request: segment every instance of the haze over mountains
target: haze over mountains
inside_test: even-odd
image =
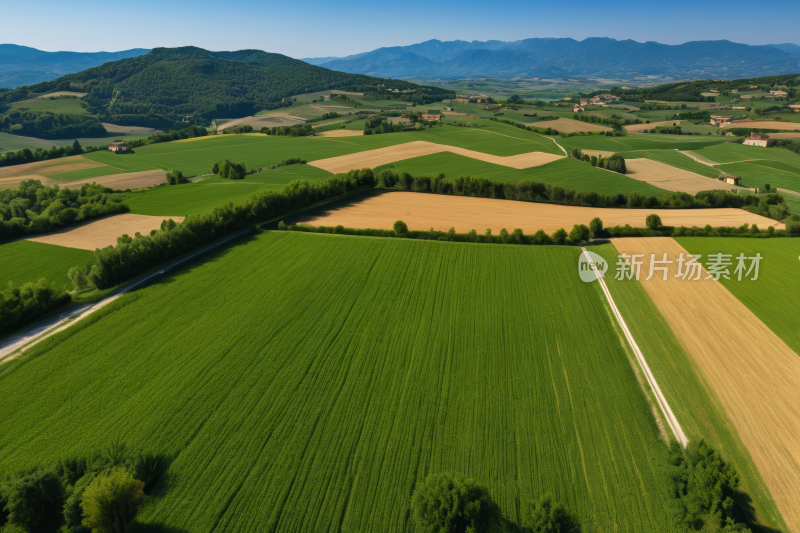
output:
[[[695,41],[677,45],[666,45],[650,41],[642,43],[631,40],[620,41],[609,38],[590,38],[580,41],[569,38],[533,38],[512,42],[496,41],[446,41],[432,40],[408,46],[386,47],[342,58],[307,58],[303,61],[334,70],[385,77],[413,78],[522,77],[579,77],[631,79],[644,76],[659,76],[683,78],[724,78],[751,77],[800,72],[800,46],[790,43],[754,46],[726,41]]]
[[[64,51],[56,52],[48,52],[29,47],[12,44],[0,44],[0,88],[12,88],[24,85],[29,85],[52,80],[67,74],[73,73],[101,65],[108,62],[142,55],[148,53],[149,49],[138,48],[116,52],[101,52],[89,53]]]

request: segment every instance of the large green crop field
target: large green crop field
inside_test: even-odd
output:
[[[589,191],[607,194],[626,193],[635,191],[648,196],[652,195],[657,196],[664,194],[665,190],[619,174],[595,168],[588,163],[565,158],[540,166],[520,170],[477,160],[451,153],[441,153],[399,161],[394,164],[397,170],[413,174],[436,173],[442,172],[450,179],[460,176],[481,176],[499,180],[522,181],[537,181],[561,186],[565,188]]]
[[[574,275],[579,249],[570,247],[516,247],[267,232],[241,241],[199,262],[172,272],[167,279],[122,297],[92,318],[45,341],[0,373],[0,471],[14,471],[50,464],[60,457],[87,454],[118,440],[132,447],[166,453],[173,457],[164,491],[145,504],[136,521],[188,531],[413,531],[409,502],[415,485],[431,472],[462,472],[487,486],[507,517],[519,523],[528,501],[549,490],[578,517],[584,531],[671,531],[663,466],[667,449],[597,288]]]
[[[626,152],[636,150],[699,150],[703,148],[724,142],[724,137],[715,137],[643,134],[630,134],[623,137],[610,137],[597,135],[587,136],[576,136],[556,139],[568,152],[574,147],[595,150],[605,150],[617,152]]]
[[[707,158],[720,164],[761,159],[783,162],[800,167],[800,154],[796,154],[785,148],[768,148],[753,146],[748,146],[737,143],[730,143],[728,144],[720,144],[716,146],[711,146],[698,150],[695,148],[688,148]]]
[[[762,161],[755,161],[753,162],[732,163],[721,165],[716,167],[728,173],[738,175],[742,177],[742,183],[749,187],[758,187],[763,189],[764,184],[768,183],[773,187],[800,192],[800,167],[793,167],[785,163],[780,162],[766,161],[766,163],[776,163],[774,164],[785,166],[787,168],[777,168],[770,166],[759,164]]]
[[[612,268],[604,279],[614,300],[644,356],[670,406],[690,441],[704,439],[719,449],[736,468],[742,480],[742,490],[751,497],[760,522],[781,530],[786,530],[776,506],[758,470],[721,403],[705,380],[640,282],[633,280],[616,280]],[[616,265],[618,252],[612,244],[590,246],[589,249],[605,258],[609,265]],[[716,240],[709,238],[697,238],[693,241]],[[726,238],[723,244],[731,240]]]
[[[791,238],[771,239],[682,237],[675,239],[690,253],[704,255],[699,261],[706,265],[709,254],[723,253],[732,255],[731,279],[720,279],[722,284],[760,319],[791,348],[800,355],[800,322],[796,308],[797,296],[800,292],[800,240]],[[741,252],[747,257],[752,257],[759,252],[762,257],[758,281],[745,280],[739,281],[733,273],[737,263],[736,258]]]
[[[147,191],[126,195],[125,203],[131,208],[131,212],[137,214],[161,216],[182,216],[210,211],[227,203],[241,204],[251,195],[259,191],[267,189],[280,190],[293,180],[304,179],[323,179],[332,175],[328,172],[308,165],[290,165],[247,176],[244,180],[230,181],[216,176],[197,183],[193,183],[176,186],[160,186]]]
[[[22,240],[0,245],[0,255],[3,259],[0,263],[0,282],[3,288],[10,281],[17,287],[29,282],[34,282],[43,277],[60,287],[72,285],[67,275],[70,268],[89,264],[95,254],[91,251]]]

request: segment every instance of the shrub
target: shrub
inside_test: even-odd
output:
[[[182,173],[178,170],[170,169],[166,174],[166,179],[168,184],[172,185],[188,183],[189,182],[188,178],[184,177]]]
[[[560,229],[553,233],[551,237],[553,244],[561,245],[565,243],[568,236],[566,231],[562,227]]]
[[[589,226],[592,237],[601,235],[603,231],[603,221],[598,217],[594,217],[590,222]]]
[[[532,533],[568,533],[577,532],[578,528],[575,522],[569,515],[566,509],[562,504],[554,502],[551,494],[547,493],[540,497],[538,501],[529,503],[529,514],[528,519]]]
[[[578,225],[576,224],[570,232],[568,238],[573,243],[579,243],[588,240],[590,237],[590,230],[587,226],[582,224]]]
[[[418,530],[424,533],[481,533],[489,531],[500,523],[501,515],[498,507],[491,498],[487,489],[479,485],[473,479],[469,479],[457,474],[441,473],[429,475],[415,490],[412,500],[414,516]]]
[[[408,228],[406,224],[401,220],[399,220],[394,223],[393,228],[395,232],[399,235],[404,235],[408,233]]]
[[[660,217],[656,214],[651,214],[646,217],[646,224],[647,228],[654,230],[658,229],[662,224]]]
[[[83,524],[98,533],[124,533],[127,525],[136,515],[145,498],[143,490],[144,483],[133,478],[128,472],[121,468],[117,467],[100,474],[86,487],[81,503],[84,517]]]
[[[791,236],[795,237],[800,236],[800,214],[793,214],[784,220],[786,228],[787,233]],[[770,225],[770,229],[774,232],[774,228]]]

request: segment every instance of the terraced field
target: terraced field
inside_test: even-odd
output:
[[[173,457],[166,492],[145,505],[136,521],[188,531],[380,531],[414,531],[409,512],[413,486],[431,472],[459,471],[486,484],[508,518],[520,522],[526,502],[549,490],[576,515],[585,531],[671,531],[662,469],[666,447],[596,287],[581,282],[574,272],[579,249],[563,247],[509,247],[267,232],[176,272],[162,282],[122,297],[90,320],[49,339],[0,373],[0,471],[17,470],[100,449],[118,438],[134,447],[166,452]]]

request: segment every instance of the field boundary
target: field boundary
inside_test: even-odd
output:
[[[596,274],[601,286],[614,315],[631,347],[664,415],[674,435],[684,449],[688,444],[688,439],[684,433],[676,417],[670,407],[649,367],[640,349],[615,303],[603,278],[599,273],[598,269],[585,247],[580,247],[590,264],[592,269]]]

